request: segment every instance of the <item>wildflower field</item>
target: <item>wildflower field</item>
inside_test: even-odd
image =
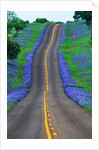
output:
[[[48,23],[41,24],[37,24],[31,23],[23,30],[21,30],[16,38],[12,39],[13,35],[12,36],[10,32],[9,38],[10,36],[12,40],[13,39],[13,42],[17,42],[21,47],[21,51],[19,54],[17,59],[10,60],[9,58],[7,61],[7,110],[9,111],[17,101],[21,100],[24,96],[28,93],[31,81],[31,73],[32,69],[31,68],[33,59],[33,55],[36,50],[39,46],[41,42],[44,35],[45,30],[48,25]],[[15,34],[15,30],[14,33],[12,30],[12,34]]]
[[[58,51],[59,65],[61,77],[62,77],[63,87],[66,94],[69,97],[79,105],[85,109],[91,114],[92,112],[92,43],[89,29],[84,20],[79,21],[67,23],[64,25],[62,34],[60,44]],[[21,47],[21,51],[18,56],[18,58],[12,60],[8,59],[7,62],[7,105],[8,111],[12,108],[14,104],[22,99],[28,92],[30,87],[32,75],[32,69],[33,55],[36,50],[39,46],[41,42],[44,35],[45,30],[49,23],[37,24],[39,23],[31,23],[25,28],[19,32],[18,32],[17,36],[13,39],[13,35],[15,34],[15,30],[13,29],[9,36],[13,42],[17,42]]]
[[[75,101],[82,107],[87,110],[91,115],[92,111],[92,43],[89,29],[84,20],[82,20],[82,21],[66,23],[63,28],[62,36],[61,39],[61,43],[58,51],[59,63],[60,71],[63,82],[63,87],[66,94],[69,97]]]

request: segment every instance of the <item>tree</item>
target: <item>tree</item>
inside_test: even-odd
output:
[[[11,59],[17,58],[18,54],[20,51],[20,45],[18,43],[14,42],[11,41],[9,37],[7,37],[7,56],[10,60]]]
[[[73,18],[75,19],[75,21],[79,19],[85,19],[86,21],[87,26],[88,25],[90,32],[91,38],[92,40],[92,28],[91,30],[92,26],[91,28],[92,24],[92,11],[75,11]]]
[[[7,25],[7,31],[10,32],[10,31],[13,27],[13,24],[10,22],[8,22]]]
[[[81,19],[85,19],[87,24],[89,25],[91,23],[92,19],[92,11],[75,11],[73,18],[76,20]]]
[[[50,22],[45,18],[37,18],[36,21],[36,23],[41,23]]]
[[[63,24],[63,22],[59,21],[57,21],[56,24]]]
[[[30,22],[28,20],[24,21],[17,17],[18,16],[14,13],[16,12],[10,11],[8,11],[7,14],[7,29],[9,33],[11,29],[14,28],[18,31],[21,30],[25,29],[23,28],[26,27],[26,25]]]
[[[76,20],[80,19],[82,15],[82,11],[75,11],[73,18]]]
[[[10,32],[10,30],[14,27],[15,23],[19,21],[19,18],[15,16],[17,15],[13,12],[12,11],[8,11],[7,14],[7,31]]]
[[[9,22],[13,20],[15,17],[16,19],[16,13],[13,11],[7,11],[7,22]]]
[[[23,22],[27,23],[25,24],[29,24],[29,20],[27,20]]]
[[[83,11],[82,14],[82,19],[85,19],[88,25],[91,23],[92,19],[92,11]]]
[[[27,20],[28,21],[24,21],[20,19],[17,17],[16,17],[12,19],[10,23],[12,23],[13,26],[17,31],[25,29],[23,28],[27,26],[25,25],[27,25],[29,21]]]

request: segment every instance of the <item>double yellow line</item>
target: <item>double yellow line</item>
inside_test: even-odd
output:
[[[54,35],[55,30],[58,25],[59,24],[55,25],[55,26],[52,33],[51,40],[47,49],[46,49],[44,61],[44,64],[45,68],[44,66],[45,70],[45,84],[44,99],[44,108],[45,120],[45,124],[47,136],[48,139],[52,139],[54,137],[55,138],[59,138],[57,136],[57,132],[56,134],[54,127],[52,125],[50,115],[48,104],[47,99],[48,85],[48,78],[47,63],[47,54],[50,47],[52,43]]]

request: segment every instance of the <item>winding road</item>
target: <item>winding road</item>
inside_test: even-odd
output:
[[[30,90],[29,92],[24,99],[15,104],[15,106],[8,112],[7,117],[7,138],[10,139],[91,139],[92,137],[92,117],[84,110],[69,98],[66,95],[63,88],[62,87],[62,80],[60,74],[58,62],[57,51],[59,47],[62,31],[63,25],[59,24],[61,25],[50,24],[47,28],[43,38],[42,42],[39,47],[34,54],[33,58],[32,71],[32,80]]]

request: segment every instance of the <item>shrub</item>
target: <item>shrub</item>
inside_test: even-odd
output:
[[[59,21],[57,21],[56,24],[63,24],[63,22]]]
[[[20,51],[20,45],[18,43],[14,42],[11,41],[9,37],[7,37],[7,56],[10,60],[11,59],[17,58],[18,54]]]
[[[36,23],[41,23],[50,22],[45,18],[37,18],[36,21]]]

